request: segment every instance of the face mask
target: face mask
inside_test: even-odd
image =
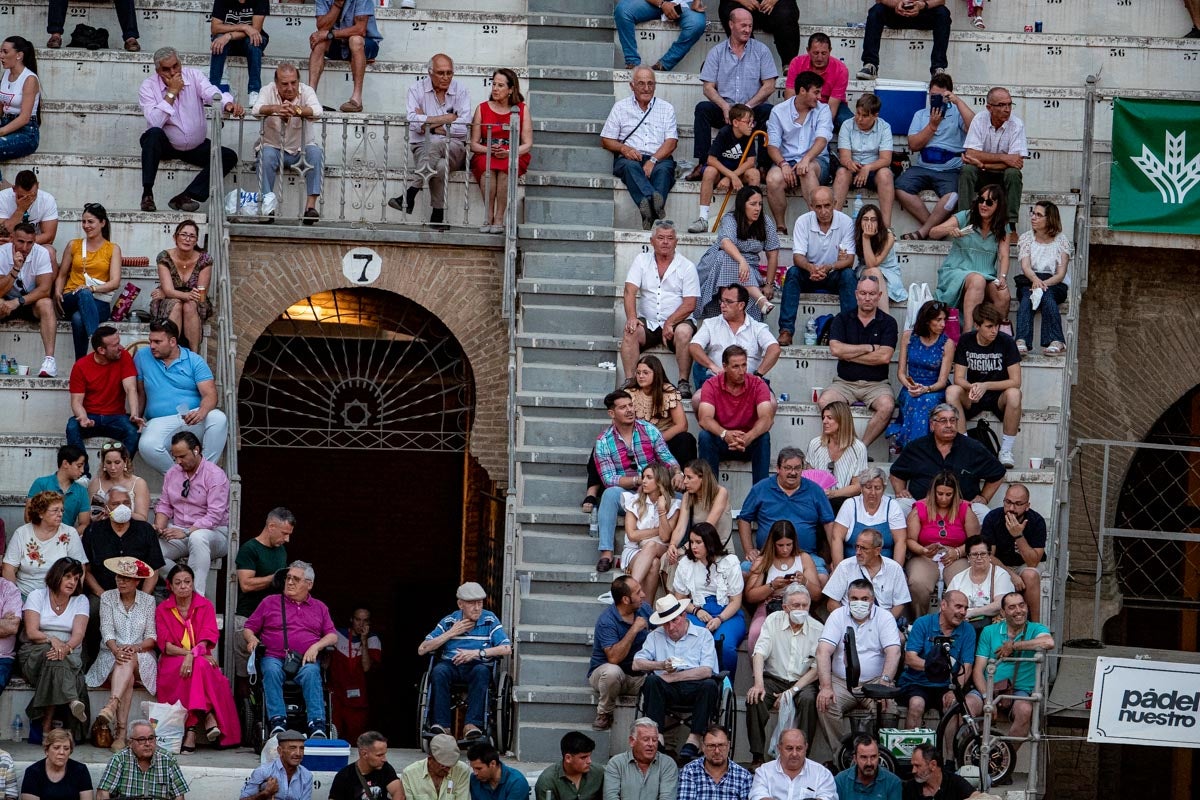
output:
[[[132,518],[132,511],[130,507],[125,505],[121,505],[110,511],[110,516],[111,520],[119,524],[123,524],[129,522]]]
[[[855,619],[860,620],[868,616],[871,606],[870,601],[852,601],[848,603],[851,616]]]
[[[793,624],[800,625],[804,624],[809,619],[809,612],[806,610],[793,610],[789,611],[789,619]]]

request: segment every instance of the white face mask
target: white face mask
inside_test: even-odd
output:
[[[868,615],[872,604],[868,601],[858,600],[860,601],[850,601],[848,605],[851,615],[854,619],[859,620],[866,618]]]
[[[128,523],[132,518],[133,513],[130,507],[125,505],[120,505],[110,511],[110,516],[111,520],[119,524]]]
[[[805,624],[809,617],[809,612],[806,610],[791,610],[789,613],[789,619],[793,624],[800,625]]]

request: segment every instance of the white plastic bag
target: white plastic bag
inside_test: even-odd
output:
[[[909,284],[904,330],[913,330],[921,307],[926,303],[934,299],[927,283],[914,283]]]
[[[778,720],[767,749],[768,756],[772,758],[778,758],[778,743],[782,732],[795,727],[795,706],[793,701],[795,692],[789,688],[779,696]]]
[[[179,701],[169,705],[150,701],[143,701],[142,710],[144,718],[150,721],[156,735],[158,746],[173,754],[179,754],[185,731],[187,711]]]
[[[234,189],[227,194],[224,203],[227,215],[268,215],[277,211],[277,199],[275,193],[269,193],[264,197],[260,197],[260,193],[256,192]]]

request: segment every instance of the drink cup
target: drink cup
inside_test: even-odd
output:
[[[1043,465],[1043,458],[1035,457],[1030,459],[1030,468],[1036,470],[1042,469]]]
[[[27,376],[29,373],[29,365],[19,365],[17,374],[21,376]]]

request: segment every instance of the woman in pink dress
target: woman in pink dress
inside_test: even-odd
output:
[[[179,701],[188,709],[187,729],[182,748],[185,753],[195,749],[195,727],[203,720],[205,738],[225,748],[240,744],[240,725],[229,683],[222,673],[213,654],[219,637],[214,606],[210,601],[193,591],[193,571],[185,565],[177,565],[167,574],[172,595],[156,609],[157,642],[161,651],[158,675],[158,702],[170,704]]]
[[[490,99],[478,105],[473,116],[469,146],[473,154],[470,164],[471,173],[479,185],[485,204],[485,224],[480,227],[480,232],[496,234],[504,232],[504,218],[507,205],[507,181],[509,150],[512,132],[501,127],[510,122],[510,109],[515,106],[520,109],[520,126],[518,142],[518,175],[524,175],[529,166],[532,143],[532,123],[519,87],[518,77],[512,69],[500,68],[493,73]]]

